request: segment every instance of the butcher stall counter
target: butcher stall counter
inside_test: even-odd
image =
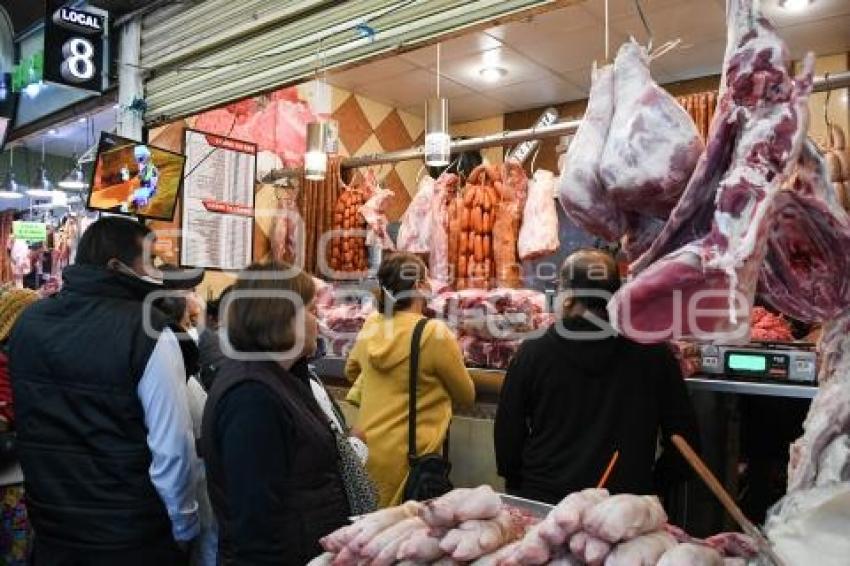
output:
[[[786,381],[745,379],[714,375],[698,374],[686,380],[697,415],[702,439],[702,455],[730,492],[737,495],[744,508],[751,504],[750,514],[756,520],[774,500],[771,482],[742,479],[741,470],[745,468],[753,473],[773,475],[775,471],[787,467],[787,445],[802,432],[802,420],[818,388],[814,384]],[[505,371],[469,368],[476,386],[476,404],[471,408],[457,408],[450,432],[450,458],[452,462],[452,480],[457,487],[472,487],[486,483],[500,491],[504,490],[503,480],[497,476],[493,443],[493,428],[499,393],[505,376]],[[722,509],[696,480],[675,493],[676,523],[686,525],[688,532],[708,534],[733,528]],[[344,377],[344,358],[328,357],[317,361],[316,369],[336,399],[343,401],[350,385]],[[356,423],[357,407],[340,403],[350,423]],[[783,486],[775,485],[775,492],[779,493]],[[781,421],[779,425],[772,424],[777,418]]]

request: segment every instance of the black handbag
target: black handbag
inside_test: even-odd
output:
[[[405,501],[411,500],[422,501],[438,497],[452,490],[453,486],[449,478],[451,467],[450,463],[443,454],[431,453],[420,456],[416,454],[417,387],[419,367],[420,340],[428,319],[421,319],[414,328],[411,344],[409,387],[408,429],[408,452],[409,474],[404,489],[403,496]]]

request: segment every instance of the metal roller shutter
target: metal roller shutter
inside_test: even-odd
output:
[[[147,15],[143,21],[141,65],[149,71],[146,87],[147,111],[145,120],[149,124],[175,119],[275,88],[309,79],[315,72],[319,52],[323,68],[342,67],[387,53],[420,47],[440,37],[518,14],[573,3],[578,0],[362,0],[343,2],[308,0],[283,2],[263,0],[208,0],[187,9],[176,7]],[[377,33],[371,37],[361,37],[356,27],[367,22]]]

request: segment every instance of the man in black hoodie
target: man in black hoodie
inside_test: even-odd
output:
[[[597,485],[616,451],[620,454],[606,485],[611,492],[655,493],[655,474],[670,461],[681,470],[682,463],[668,439],[678,433],[698,448],[698,434],[695,415],[677,362],[666,345],[643,346],[616,334],[607,322],[607,301],[621,284],[616,264],[609,254],[595,250],[581,250],[567,258],[561,270],[561,290],[565,297],[563,320],[552,325],[543,336],[525,341],[509,367],[502,390],[495,425],[495,447],[498,470],[511,494],[554,504],[571,492]],[[664,450],[663,461],[655,462],[659,432]]]

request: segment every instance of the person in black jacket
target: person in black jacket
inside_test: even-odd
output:
[[[254,265],[241,273],[229,300],[224,354],[229,355],[216,374],[203,415],[201,448],[207,469],[209,493],[219,526],[219,564],[224,565],[304,565],[322,552],[318,540],[348,522],[349,507],[338,465],[337,446],[329,422],[313,396],[305,360],[315,352],[319,328],[315,313],[315,285],[309,274],[285,264]]]
[[[597,485],[616,452],[620,455],[606,486],[613,492],[653,494],[657,441],[660,432],[666,459],[673,458],[674,468],[684,465],[669,442],[671,434],[682,434],[694,447],[699,446],[696,419],[678,364],[666,345],[643,346],[616,334],[607,322],[606,301],[620,286],[616,263],[608,253],[585,249],[568,257],[561,270],[561,285],[565,298],[563,321],[555,323],[541,336],[524,342],[509,367],[501,393],[495,424],[495,447],[498,470],[511,494],[554,504],[572,492]]]

